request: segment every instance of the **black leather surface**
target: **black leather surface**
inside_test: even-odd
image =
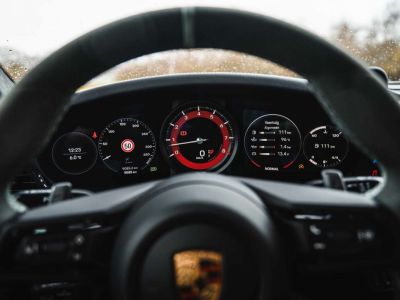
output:
[[[35,156],[46,143],[67,109],[71,96],[77,88],[98,74],[123,61],[145,54],[170,49],[193,47],[221,48],[245,52],[272,60],[299,73],[309,80],[320,101],[338,122],[345,132],[361,149],[365,149],[371,156],[378,159],[383,167],[387,181],[382,192],[377,196],[381,201],[396,209],[400,215],[399,187],[397,186],[400,163],[400,142],[398,138],[398,127],[400,119],[400,109],[398,105],[383,85],[370,71],[340,50],[321,39],[298,28],[268,17],[238,11],[210,8],[186,8],[154,12],[131,17],[105,26],[81,37],[51,55],[35,68],[17,85],[0,105],[0,186],[3,191],[10,180],[22,166]]]

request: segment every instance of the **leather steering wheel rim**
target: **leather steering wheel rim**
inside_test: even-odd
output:
[[[136,15],[104,26],[78,38],[52,54],[38,65],[21,80],[0,104],[0,224],[16,214],[9,204],[8,184],[19,169],[28,163],[47,143],[68,108],[71,96],[82,85],[95,76],[119,63],[142,55],[166,50],[184,48],[217,48],[238,51],[268,59],[293,70],[308,79],[318,99],[351,140],[371,157],[378,159],[384,171],[385,183],[374,197],[400,215],[399,187],[397,183],[400,176],[400,140],[398,136],[400,109],[395,99],[375,76],[360,63],[339,49],[320,38],[299,28],[265,16],[234,10],[211,8],[178,8]]]

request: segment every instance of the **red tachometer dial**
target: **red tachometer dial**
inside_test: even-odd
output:
[[[228,164],[236,147],[236,139],[233,131],[231,122],[223,115],[213,108],[201,106],[196,106],[181,110],[168,119],[165,125],[165,142],[166,152],[168,156],[178,169],[185,169],[201,171],[213,170],[214,171],[219,171]]]

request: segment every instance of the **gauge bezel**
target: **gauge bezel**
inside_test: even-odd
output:
[[[347,138],[339,128],[333,125],[322,125],[314,128],[309,131],[304,137],[302,145],[303,149],[303,154],[309,164],[315,167],[320,169],[324,169],[336,167],[342,164],[348,155],[350,144],[349,146],[349,141]],[[342,132],[342,137],[346,142],[346,150],[344,154],[342,159],[335,164],[331,164],[324,166],[320,165],[319,163],[313,164],[310,160],[309,155],[306,154],[306,150],[305,145],[307,137],[315,131],[324,128],[329,128]]]
[[[146,169],[151,163],[154,159],[157,153],[157,140],[156,136],[150,126],[148,125],[144,122],[136,118],[130,117],[120,117],[110,122],[104,127],[99,136],[98,142],[97,144],[99,156],[104,166],[106,167],[114,173],[124,177],[135,176],[140,175],[140,171],[142,171]],[[105,130],[116,123],[122,120],[128,121],[132,122],[132,121],[136,122],[148,129],[152,138],[152,141],[154,145],[152,153],[150,158],[143,167],[139,167],[137,172],[132,174],[125,174],[121,173],[121,170],[115,170],[104,161],[100,143],[101,143],[102,139],[103,139]]]
[[[289,168],[296,162],[299,157],[301,152],[302,152],[302,136],[298,126],[297,125],[293,120],[286,116],[281,114],[273,113],[268,113],[260,116],[259,116],[252,121],[250,122],[245,131],[243,138],[243,143],[244,151],[249,162],[253,164],[257,163],[258,165],[259,166],[255,165],[256,166],[264,171],[269,173],[272,172],[280,172]],[[261,165],[250,156],[248,152],[246,138],[248,132],[253,125],[255,123],[261,119],[269,116],[276,116],[281,117],[287,120],[293,124],[298,134],[299,142],[298,146],[298,150],[296,154],[292,160],[287,164],[284,166],[279,167],[278,170],[265,170],[266,166]]]
[[[211,172],[220,173],[226,170],[231,164],[237,153],[239,141],[239,136],[236,123],[229,113],[219,105],[215,103],[196,101],[191,101],[174,107],[173,109],[164,120],[162,124],[160,138],[161,152],[165,160],[170,167],[171,171],[175,173],[194,172]],[[169,153],[166,139],[170,137],[170,125],[171,121],[179,120],[183,110],[186,113],[189,109],[198,107],[202,110],[206,110],[211,112],[215,111],[217,116],[223,120],[228,121],[230,134],[234,139],[230,140],[230,150],[228,155],[227,155],[216,165],[210,168],[202,170],[191,169],[183,165],[176,159],[171,159]]]
[[[51,155],[52,161],[55,167],[61,172],[68,175],[76,176],[81,175],[88,172],[96,165],[97,161],[99,155],[97,146],[95,142],[87,135],[81,132],[77,131],[70,131],[72,132],[67,132],[58,137],[54,142],[51,149]],[[95,152],[95,156],[92,163],[91,163],[89,167],[85,168],[83,171],[79,172],[69,172],[60,167],[55,158],[54,157],[54,149],[56,145],[60,140],[66,136],[72,134],[79,135],[89,140],[94,148]]]

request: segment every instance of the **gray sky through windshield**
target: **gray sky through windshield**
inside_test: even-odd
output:
[[[42,55],[56,49],[76,37],[92,29],[120,18],[146,11],[179,6],[216,6],[243,9],[267,15],[290,22],[322,35],[328,35],[333,26],[346,20],[357,27],[369,25],[374,18],[378,18],[382,15],[390,0],[367,1],[363,0],[261,0],[167,0],[114,0],[110,1],[88,0],[71,0],[67,1],[57,0],[5,0],[2,5],[2,16],[0,20],[0,45],[12,47],[21,50],[30,55]]]
[[[373,1],[355,0],[199,0],[37,0],[4,0],[0,22],[0,62],[14,79],[18,80],[47,55],[77,37],[93,29],[116,20],[132,15],[148,11],[180,6],[214,6],[241,9],[271,16],[299,26],[320,35],[341,47],[370,66],[379,66],[385,69],[392,80],[400,80],[400,0],[379,0]],[[173,51],[163,55],[155,55],[134,61],[112,72],[110,76],[102,77],[101,83],[159,75],[194,72],[242,72],[293,76],[293,73],[280,69],[269,63],[242,55],[218,51]]]

